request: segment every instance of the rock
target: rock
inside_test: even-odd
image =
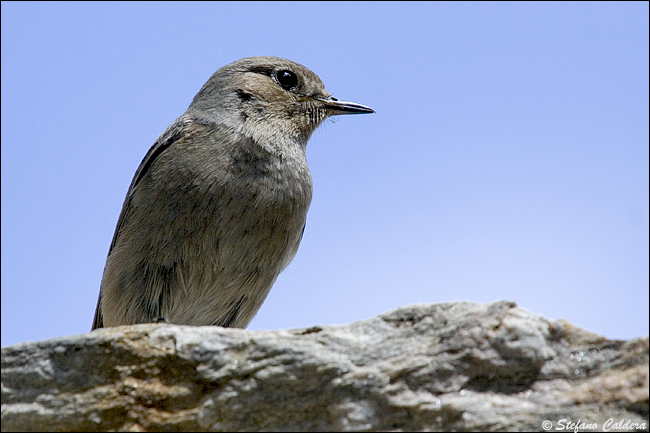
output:
[[[2,431],[237,431],[444,430],[523,431],[544,429],[550,420],[552,430],[587,431],[596,423],[598,430],[648,431],[649,401],[649,337],[626,341],[611,341],[562,321],[553,321],[505,301],[487,305],[465,302],[407,306],[368,320],[347,325],[273,331],[262,331],[153,324],[103,329],[86,334],[2,348]]]

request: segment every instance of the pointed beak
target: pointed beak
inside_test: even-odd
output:
[[[355,114],[374,113],[374,110],[366,106],[357,103],[341,101],[331,96],[327,98],[314,98],[323,103],[324,108],[331,112],[332,115]]]

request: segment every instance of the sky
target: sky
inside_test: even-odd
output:
[[[128,186],[145,153],[164,129],[184,112],[198,90],[216,69],[245,56],[270,55],[297,61],[318,74],[334,97],[371,106],[376,114],[334,117],[315,132],[306,148],[315,191],[299,253],[275,284],[249,329],[285,329],[356,322],[414,303],[513,301],[534,313],[568,322],[612,339],[628,339],[649,335],[649,2],[400,3],[224,3],[202,2],[37,3],[1,2],[1,316],[2,346],[89,332],[107,253]]]

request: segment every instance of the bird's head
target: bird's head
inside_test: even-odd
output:
[[[322,81],[314,72],[299,64],[283,58],[261,56],[244,58],[220,68],[207,82],[195,97],[188,110],[188,114],[192,114],[204,120],[225,125],[256,140],[272,140],[276,139],[298,141],[304,146],[311,135],[325,119],[333,115],[374,113],[372,109],[363,105],[350,102],[340,101],[327,92]]]

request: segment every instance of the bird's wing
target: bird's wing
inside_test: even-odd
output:
[[[109,257],[113,249],[116,244],[127,218],[127,212],[136,186],[159,155],[184,136],[186,129],[192,120],[185,116],[181,116],[166,129],[157,139],[147,153],[136,171],[128,191],[119,217],[114,235],[109,250],[108,255]],[[102,292],[100,287],[100,292],[91,331],[92,330],[103,327],[103,320],[101,306]]]

